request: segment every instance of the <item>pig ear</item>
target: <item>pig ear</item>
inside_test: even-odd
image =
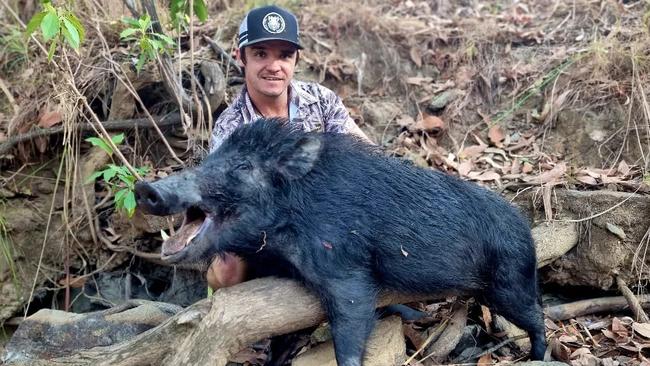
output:
[[[309,172],[312,168],[319,155],[321,147],[321,140],[314,136],[309,136],[299,139],[292,148],[285,152],[279,157],[278,164],[278,170],[286,179],[291,180],[300,178]]]

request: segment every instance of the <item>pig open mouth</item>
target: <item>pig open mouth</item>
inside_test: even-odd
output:
[[[220,227],[221,223],[214,214],[205,212],[197,207],[194,206],[187,209],[185,213],[182,225],[175,233],[163,242],[161,253],[161,258],[166,261],[171,262],[176,262],[182,259],[191,245],[193,240],[198,237],[199,238],[212,226]]]

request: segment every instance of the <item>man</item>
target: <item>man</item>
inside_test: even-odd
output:
[[[292,13],[285,9],[275,6],[266,6],[251,10],[245,17],[239,28],[239,40],[236,58],[245,71],[245,86],[230,106],[217,119],[211,136],[210,151],[215,151],[228,136],[240,125],[253,122],[259,118],[281,117],[287,119],[291,125],[309,131],[322,131],[354,134],[370,142],[369,138],[363,133],[349,115],[340,98],[330,90],[316,83],[301,82],[293,79],[295,68],[299,58],[299,50],[303,48],[300,43],[297,19]],[[214,260],[209,269],[207,278],[211,288],[227,287],[244,281],[246,276],[246,264],[239,258],[229,254]]]

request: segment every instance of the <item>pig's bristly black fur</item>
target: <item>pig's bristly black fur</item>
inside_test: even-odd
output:
[[[372,329],[376,294],[379,288],[389,288],[404,292],[425,293],[454,292],[476,296],[518,326],[528,331],[532,342],[532,358],[542,359],[545,349],[544,323],[538,295],[535,252],[529,226],[516,209],[491,191],[437,171],[419,168],[402,160],[385,156],[375,148],[347,135],[330,133],[307,133],[290,129],[279,120],[261,120],[237,130],[194,171],[205,209],[226,218],[207,244],[187,247],[193,258],[205,258],[223,251],[238,253],[270,274],[294,275],[319,294],[329,316],[339,365],[360,365],[367,337]]]

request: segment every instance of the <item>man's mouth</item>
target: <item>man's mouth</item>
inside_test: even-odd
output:
[[[205,232],[210,225],[215,225],[219,226],[220,222],[215,219],[215,215],[205,212],[197,207],[193,206],[186,210],[183,222],[180,228],[171,236],[164,241],[162,245],[161,258],[164,260],[174,261],[177,257],[181,257],[185,249],[192,243],[193,239]]]
[[[262,79],[269,81],[282,81],[285,79],[281,78],[268,76],[263,76]]]

